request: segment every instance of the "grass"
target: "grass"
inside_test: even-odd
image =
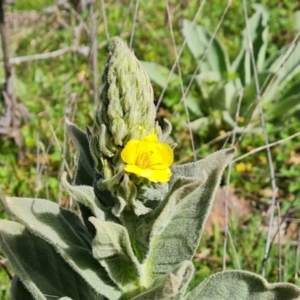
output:
[[[55,1],[51,0],[30,0],[25,2],[23,1],[16,1],[14,5],[13,6],[15,10],[20,11],[26,11],[33,10],[40,11],[47,7],[51,5],[54,5]]]
[[[14,66],[17,80],[15,91],[18,98],[27,108],[32,116],[27,124],[23,124],[21,129],[25,144],[25,160],[18,162],[18,150],[12,141],[3,137],[0,141],[0,178],[2,194],[26,197],[32,196],[50,199],[69,205],[67,197],[61,190],[59,178],[64,168],[74,175],[77,157],[64,132],[64,118],[67,117],[82,128],[87,125],[92,125],[95,108],[92,103],[92,74],[88,57],[74,52],[69,52],[64,55],[49,59],[30,61]],[[250,170],[241,171],[233,165],[231,176],[230,185],[235,188],[237,194],[251,202],[252,214],[240,224],[230,224],[232,239],[225,254],[223,248],[225,237],[223,232],[215,226],[215,234],[211,237],[204,235],[198,251],[204,253],[209,249],[209,255],[196,263],[196,275],[193,285],[212,273],[222,270],[222,257],[226,256],[226,264],[229,269],[239,267],[261,274],[266,241],[266,231],[260,229],[266,225],[270,199],[266,192],[271,190],[270,172],[265,152],[262,151],[242,161],[252,166]],[[89,34],[81,26],[79,38],[74,27],[79,25],[77,15],[69,11],[59,11],[52,15],[48,15],[37,25],[28,29],[25,36],[12,35],[10,40],[14,47],[11,55],[16,57],[49,52],[71,46],[76,39],[80,45],[89,45]],[[176,58],[166,17],[167,8],[165,1],[160,1],[154,9],[152,2],[140,1],[138,20],[135,23],[135,29],[132,47],[140,60],[153,61],[170,68]],[[278,199],[282,214],[290,218],[299,219],[299,213],[296,208],[299,204],[299,163],[296,159],[299,152],[299,137],[271,149],[279,191]],[[270,9],[269,54],[289,43],[296,34],[293,28],[293,13],[300,8],[299,2],[284,0],[278,6],[278,1],[260,1]],[[279,267],[282,280],[299,284],[297,268],[294,264],[298,245],[287,239],[283,244],[273,243],[265,277],[272,282],[278,281]],[[242,14],[242,1],[233,1],[217,35],[228,48],[230,57],[235,57],[239,50],[245,21]],[[107,0],[105,4],[105,14],[109,36],[120,35],[129,42],[134,18],[134,4],[128,13],[128,2]],[[172,140],[179,143],[176,149],[176,158],[192,160],[190,138],[185,126],[186,118],[182,104],[176,105],[173,109],[167,108],[164,101],[159,112],[159,116],[169,118],[173,125]],[[193,19],[197,10],[202,2],[194,0],[185,5],[169,0],[168,2],[173,14],[172,24],[177,45],[182,45],[184,39],[180,33],[180,20],[184,18]],[[266,129],[270,142],[276,141],[300,131],[299,117],[267,124]],[[224,139],[210,145],[206,143],[223,134],[226,129],[221,126],[212,130],[205,128],[198,136],[194,136],[200,158],[223,146]],[[214,31],[225,9],[225,1],[218,0],[204,6],[199,23]],[[107,51],[106,44],[105,21],[99,1],[96,5],[96,17],[99,25],[97,37],[100,45],[98,56],[98,74],[102,71]],[[238,147],[238,156],[264,144],[262,133],[246,133]],[[54,1],[16,1],[15,10],[41,10]],[[194,61],[188,50],[184,49],[180,59],[183,74],[191,74],[194,68]],[[4,270],[0,268],[0,299],[9,299],[8,277]],[[249,16],[254,12],[251,6],[255,1],[247,1]],[[85,23],[89,24],[88,14],[84,13],[80,16]],[[4,208],[0,206],[0,217],[7,218]],[[164,100],[178,96],[168,91]],[[160,88],[154,87],[156,100],[161,92]]]

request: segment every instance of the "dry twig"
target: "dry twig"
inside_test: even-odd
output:
[[[88,4],[91,23],[91,36],[90,34],[91,44],[90,53],[91,67],[93,75],[93,91],[94,105],[97,105],[98,101],[98,68],[97,47],[97,29],[96,20],[94,12],[94,2],[91,0]]]
[[[9,137],[14,139],[19,148],[19,158],[23,159],[23,142],[22,137],[20,131],[20,119],[21,115],[24,110],[19,104],[18,106],[16,99],[13,88],[13,84],[14,78],[13,69],[9,59],[9,52],[7,35],[7,31],[5,26],[4,5],[4,0],[0,0],[0,32],[2,44],[2,48],[4,65],[5,77],[5,81],[4,86],[2,92],[2,100],[4,107],[4,111],[3,115],[0,120],[0,134],[5,135]]]

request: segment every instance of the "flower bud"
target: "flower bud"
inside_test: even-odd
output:
[[[111,174],[115,175],[120,169],[120,152],[128,141],[134,139],[140,139],[146,136],[157,132],[158,125],[155,121],[156,113],[153,101],[153,91],[149,77],[133,53],[121,39],[117,37],[112,40],[109,48],[109,52],[107,61],[102,76],[102,85],[100,95],[100,103],[96,113],[94,133],[97,137],[92,139],[94,142],[91,151],[99,153],[92,153],[98,160],[96,163],[98,172],[102,172],[102,176],[107,179],[105,174]],[[113,170],[113,172],[104,172],[103,168]],[[95,140],[99,141],[98,147],[95,147]]]

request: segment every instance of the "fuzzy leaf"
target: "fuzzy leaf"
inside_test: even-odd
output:
[[[184,261],[178,266],[169,274],[163,276],[157,279],[154,283],[152,288],[145,292],[133,298],[132,300],[162,300],[175,299],[182,299],[182,296],[185,294],[187,286],[192,278],[194,270],[193,264],[189,261]]]
[[[300,109],[300,93],[298,93],[285,98],[283,97],[282,97],[272,104],[272,106],[267,115],[271,118],[282,118],[282,114],[284,111],[285,116],[287,116],[295,112],[295,111]]]
[[[283,56],[281,56],[274,62],[272,66],[270,66],[271,71],[276,72],[277,76],[277,77],[274,83],[273,81],[273,86],[278,89],[279,88],[284,88],[287,83],[296,75],[299,74],[300,66],[300,45],[298,44],[297,44],[293,47],[288,47],[284,48],[285,52]]]
[[[256,64],[258,71],[262,71],[265,62],[267,46],[268,42],[268,20],[269,16],[268,12],[263,5],[256,4],[252,6],[257,10],[249,19],[249,23],[248,24],[250,32],[251,41],[253,48],[254,56]],[[237,72],[243,83],[245,85],[249,84],[253,75],[253,69],[250,55],[249,50],[249,44],[246,27],[243,32],[243,46],[240,52],[235,60],[232,65],[235,72]]]
[[[66,127],[68,134],[70,138],[73,142],[79,152],[79,156],[78,165],[75,184],[80,185],[87,185],[92,186],[93,184],[94,165],[94,161],[89,148],[89,142],[86,133],[78,128],[68,120],[66,120]]]
[[[252,77],[249,84],[245,86],[243,93],[241,104],[239,112],[239,115],[243,116],[247,119],[245,116],[246,111],[249,116],[250,116],[255,108],[256,107],[255,105],[249,106],[256,100],[257,96],[256,85],[256,80]],[[264,90],[268,85],[268,84],[272,78],[276,75],[267,71],[265,71],[257,74],[257,78],[259,87],[264,87]],[[231,103],[231,107],[229,109],[231,117],[232,115],[233,117],[236,113],[238,104],[238,99],[240,96],[238,92],[235,98]]]
[[[212,89],[207,100],[207,104],[206,104],[210,110],[209,112],[210,114],[216,110],[220,110],[221,111],[225,110],[229,110],[229,108],[232,104],[236,90],[234,83],[230,81],[226,83],[227,82],[221,81],[216,85],[214,89]]]
[[[190,292],[184,299],[187,300],[233,300],[231,299],[240,300],[298,300],[300,297],[300,289],[295,285],[287,283],[280,283],[270,284],[261,276],[245,271],[225,271],[210,276]]]
[[[234,149],[226,149],[217,152],[200,161],[179,166],[175,166],[172,170],[173,175],[170,184],[172,189],[160,207],[159,215],[154,223],[150,236],[150,250],[147,258],[145,262],[145,267],[151,275],[151,269],[155,277],[164,274],[171,272],[174,267],[185,260],[191,260],[198,246],[202,232],[213,202],[216,190],[220,182],[221,177],[224,170],[231,160],[234,153]]]
[[[136,284],[140,275],[140,270],[139,263],[132,250],[128,234],[126,228],[118,224],[107,222],[94,218],[90,218],[91,223],[95,226],[97,233],[93,241],[93,255],[107,271],[116,284],[126,292],[136,288]]]
[[[299,80],[295,82],[287,89],[286,88],[284,92],[277,101],[280,102],[285,100],[283,99],[285,99],[300,93],[300,80]]]
[[[250,19],[250,31],[252,42],[252,46],[258,71],[262,71],[263,67],[266,57],[268,43],[269,37],[269,28],[268,24],[269,16],[269,12],[267,8],[263,5],[257,3],[253,5],[256,12]],[[249,46],[249,41],[246,42]],[[255,25],[252,24],[255,23]]]
[[[53,247],[44,240],[36,236],[29,231],[22,225],[15,222],[4,220],[0,220],[0,241],[4,254],[10,261],[14,270],[18,275],[24,285],[32,295],[32,298],[38,300],[46,300],[50,296],[58,298],[67,295],[71,297],[75,300],[89,299],[94,300],[103,298],[102,296],[94,291],[90,285],[66,263]],[[23,297],[22,289],[18,283],[17,288],[13,287],[14,299],[19,300],[30,299],[27,292]]]
[[[154,83],[162,88],[166,88],[164,87],[172,82],[174,82],[177,84],[181,83],[180,82],[180,77],[176,74],[174,73],[170,76],[170,75],[171,70],[166,67],[165,67],[154,62],[151,62],[141,61],[141,64],[146,71],[150,78]],[[170,77],[170,78],[168,82],[168,79],[169,75]]]
[[[91,245],[92,241],[92,237],[83,225],[78,216],[72,212],[61,208],[57,204],[47,200],[24,198],[13,198],[7,197],[5,201],[9,209],[17,218],[21,219],[28,230],[51,244],[70,266],[79,274],[98,292],[111,299],[117,299],[120,293],[108,277],[106,272],[92,256],[92,250]]]
[[[205,54],[205,57],[201,64],[201,72],[213,71],[217,73],[219,80],[226,77],[230,69],[229,56],[221,42],[216,38],[214,38],[210,46],[209,51],[206,50],[213,36],[208,30],[201,26],[193,24],[190,20],[184,19],[183,22],[183,34],[187,41],[187,45],[195,59],[200,60]]]
[[[171,70],[164,66],[158,64],[154,62],[149,62],[141,61],[141,64],[148,74],[152,82],[154,83],[163,89],[167,87],[180,86],[181,78],[173,72],[170,76]],[[188,93],[184,100],[189,110],[196,116],[202,116],[203,114],[200,109],[199,100],[190,93]],[[175,97],[172,102],[169,106],[177,105],[178,101]]]
[[[76,185],[74,186],[68,183],[66,176],[66,172],[65,171],[62,175],[61,180],[62,185],[64,188],[72,198],[83,205],[89,208],[95,217],[99,218],[99,219],[103,220],[105,219],[105,215],[98,205],[97,206],[98,201],[95,195],[93,187],[88,186],[84,185]]]
[[[208,117],[203,117],[199,118],[195,120],[190,122],[189,126],[193,132],[198,134],[201,129],[204,128],[208,128],[209,121]]]
[[[282,49],[276,52],[269,59],[266,63],[266,68],[269,68],[271,72],[275,72],[277,76],[270,86],[264,94],[264,101],[269,102],[273,101],[276,96],[278,95],[278,91],[284,90],[284,89],[293,78],[299,73],[300,69],[300,44],[296,44],[293,46],[283,47]]]
[[[11,300],[32,300],[34,299],[32,295],[29,291],[25,288],[20,279],[17,275],[15,275],[12,280],[10,292]]]
[[[65,122],[68,135],[75,145],[79,153],[78,165],[77,168],[75,182],[76,185],[82,185],[93,186],[95,163],[90,151],[89,145],[89,141],[86,133],[78,128],[68,120]],[[91,209],[85,206],[80,203],[78,203],[81,213],[82,217],[87,228],[92,235],[94,233],[91,225],[88,220],[89,217],[93,215]]]

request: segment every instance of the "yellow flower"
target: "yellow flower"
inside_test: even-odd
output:
[[[238,172],[242,173],[247,172],[251,172],[252,170],[252,164],[250,163],[244,164],[246,163],[240,162],[242,163],[238,163],[236,166],[237,173]]]
[[[121,153],[122,160],[126,163],[125,170],[126,171],[148,179],[153,182],[158,182],[165,183],[169,181],[172,174],[169,168],[173,161],[173,151],[171,147],[167,144],[158,142],[158,138],[155,134],[151,134],[140,140],[130,140],[125,146]]]

